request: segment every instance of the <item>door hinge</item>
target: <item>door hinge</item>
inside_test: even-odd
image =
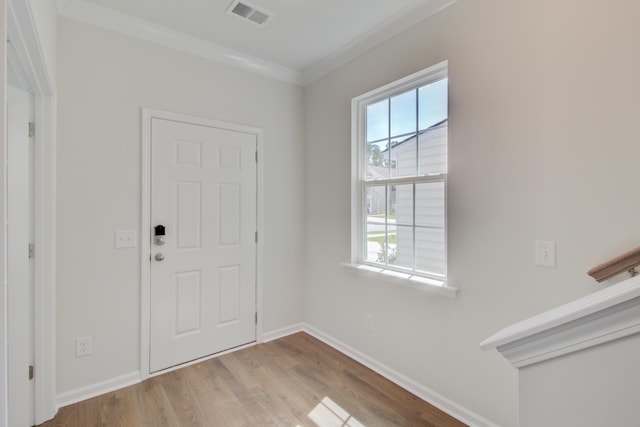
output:
[[[34,378],[34,366],[32,365],[31,364],[28,368],[28,379],[31,380]]]
[[[35,254],[35,244],[33,243],[29,243],[28,246],[28,257],[29,259],[34,258]]]
[[[255,235],[255,241],[257,244],[258,240],[258,233],[256,230]]]
[[[259,313],[255,312],[255,324],[259,323],[258,322],[258,314]]]
[[[255,154],[255,160],[257,164],[258,162],[258,151],[256,151]]]
[[[29,122],[28,125],[28,135],[30,138],[35,137],[35,123],[31,122]]]

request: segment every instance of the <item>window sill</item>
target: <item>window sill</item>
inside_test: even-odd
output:
[[[457,296],[458,289],[444,282],[409,274],[363,264],[358,264],[344,263],[341,265],[348,270],[353,272],[385,281],[409,287],[423,291],[437,294],[452,298]]]

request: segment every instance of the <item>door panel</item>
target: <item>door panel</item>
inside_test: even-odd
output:
[[[165,244],[160,244],[152,237],[150,306],[150,371],[154,372],[244,344],[255,341],[256,247],[254,236],[256,229],[256,135],[223,129],[153,118],[151,128],[151,225],[165,225]],[[155,258],[160,253],[164,259]]]
[[[32,358],[31,354],[33,335],[31,314],[32,296],[28,252],[31,212],[29,185],[31,171],[29,165],[29,137],[28,132],[30,95],[21,89],[7,86],[7,122],[8,148],[7,180],[8,184],[7,199],[7,214],[8,224],[7,255],[8,267],[7,272],[8,294],[8,359],[9,425],[19,427],[32,425],[34,417],[32,396],[33,382],[28,379],[28,368]]]

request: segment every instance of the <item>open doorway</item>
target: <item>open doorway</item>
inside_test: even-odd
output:
[[[34,355],[34,312],[33,308],[34,282],[33,255],[32,248],[34,233],[34,197],[33,150],[29,131],[33,118],[33,98],[25,89],[9,85],[6,92],[7,100],[7,194],[7,270],[8,396],[9,404],[8,417],[10,426],[30,426],[35,424],[34,400],[35,392],[33,377]]]
[[[16,138],[27,141],[13,153],[15,178],[9,174],[12,167],[7,164],[7,219],[13,218],[7,229],[7,246],[14,242],[17,265],[6,269],[23,275],[17,278],[6,277],[20,287],[9,286],[8,305],[14,308],[8,310],[8,330],[4,340],[19,340],[15,355],[11,356],[13,349],[9,351],[8,364],[9,378],[8,415],[10,425],[33,425],[51,419],[57,411],[55,400],[55,177],[55,88],[45,64],[29,1],[8,1],[7,6],[7,47],[8,81],[14,88],[5,87],[5,92],[14,91],[27,102],[26,125],[22,116],[13,126],[8,126],[8,131],[17,130]],[[7,252],[6,265],[11,263]],[[29,258],[30,243],[31,247],[33,257]],[[12,386],[12,376],[18,381]],[[15,106],[24,101],[14,101]],[[34,123],[31,130],[28,122]],[[33,373],[33,380],[28,379]]]

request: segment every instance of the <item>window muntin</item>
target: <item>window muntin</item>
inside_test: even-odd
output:
[[[354,228],[360,232],[354,261],[446,281],[446,190],[448,127],[448,81],[445,62],[401,81],[355,99],[354,105],[358,120],[358,152],[360,169],[356,190],[360,198],[360,225]]]

